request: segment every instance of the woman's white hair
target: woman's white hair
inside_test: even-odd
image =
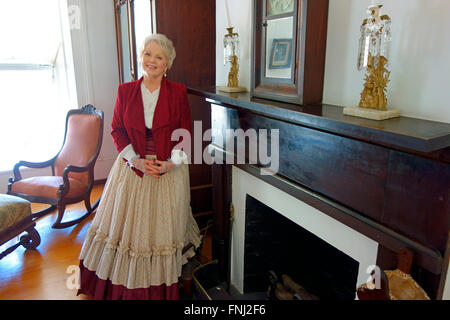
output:
[[[142,58],[144,51],[145,47],[151,42],[155,42],[159,44],[161,47],[167,59],[167,65],[168,69],[170,69],[176,56],[176,52],[174,47],[172,41],[162,34],[160,34],[156,33],[146,37],[140,49],[139,56],[142,62]]]

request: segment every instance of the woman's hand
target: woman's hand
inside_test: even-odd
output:
[[[132,165],[137,169],[146,175],[150,175],[159,178],[160,174],[159,173],[159,167],[155,164],[155,160],[152,160],[137,158],[132,160]]]
[[[137,158],[132,161],[133,166],[145,174],[148,175],[158,178],[163,174],[171,170],[175,167],[174,163],[170,161],[161,161],[154,159],[152,160],[142,159]]]
[[[159,169],[160,175],[161,175],[167,172],[168,172],[174,168],[175,168],[175,164],[171,161],[163,161],[155,160],[155,163],[158,167],[159,165],[160,171]]]

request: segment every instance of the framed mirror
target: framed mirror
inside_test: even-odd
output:
[[[118,58],[120,83],[132,81],[139,79],[143,74],[139,61],[139,50],[145,38],[154,32],[154,0],[113,0],[115,3],[115,11],[116,31]]]
[[[255,0],[253,21],[254,27],[253,40],[252,79],[251,90],[252,96],[262,98],[298,104],[319,104],[322,100],[324,66],[325,62],[326,35],[328,12],[328,0]]]
[[[266,13],[263,22],[263,46],[262,65],[264,68],[262,75],[264,82],[272,82],[287,83],[294,84],[295,78],[292,56],[297,52],[294,47],[296,43],[297,31],[296,27],[298,18],[294,11],[297,10],[297,2],[293,0],[278,1],[274,0],[269,0],[264,2]]]

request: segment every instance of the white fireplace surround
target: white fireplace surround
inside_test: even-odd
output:
[[[245,218],[245,206],[246,196],[250,195],[328,243],[359,262],[357,285],[354,290],[356,299],[356,288],[367,281],[369,277],[367,271],[368,267],[376,264],[378,243],[301,201],[238,168],[233,165],[232,172],[232,200],[234,208],[234,221],[232,225],[231,264],[231,284],[243,294],[244,262]]]

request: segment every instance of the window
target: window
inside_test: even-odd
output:
[[[50,159],[58,152],[61,147],[64,134],[65,118],[69,109],[77,108],[71,44],[70,39],[69,20],[66,1],[52,0],[41,1],[29,0],[2,1],[2,9],[0,13],[0,42],[2,46],[0,53],[0,171],[12,170],[14,164],[20,160],[35,161],[41,161]]]

